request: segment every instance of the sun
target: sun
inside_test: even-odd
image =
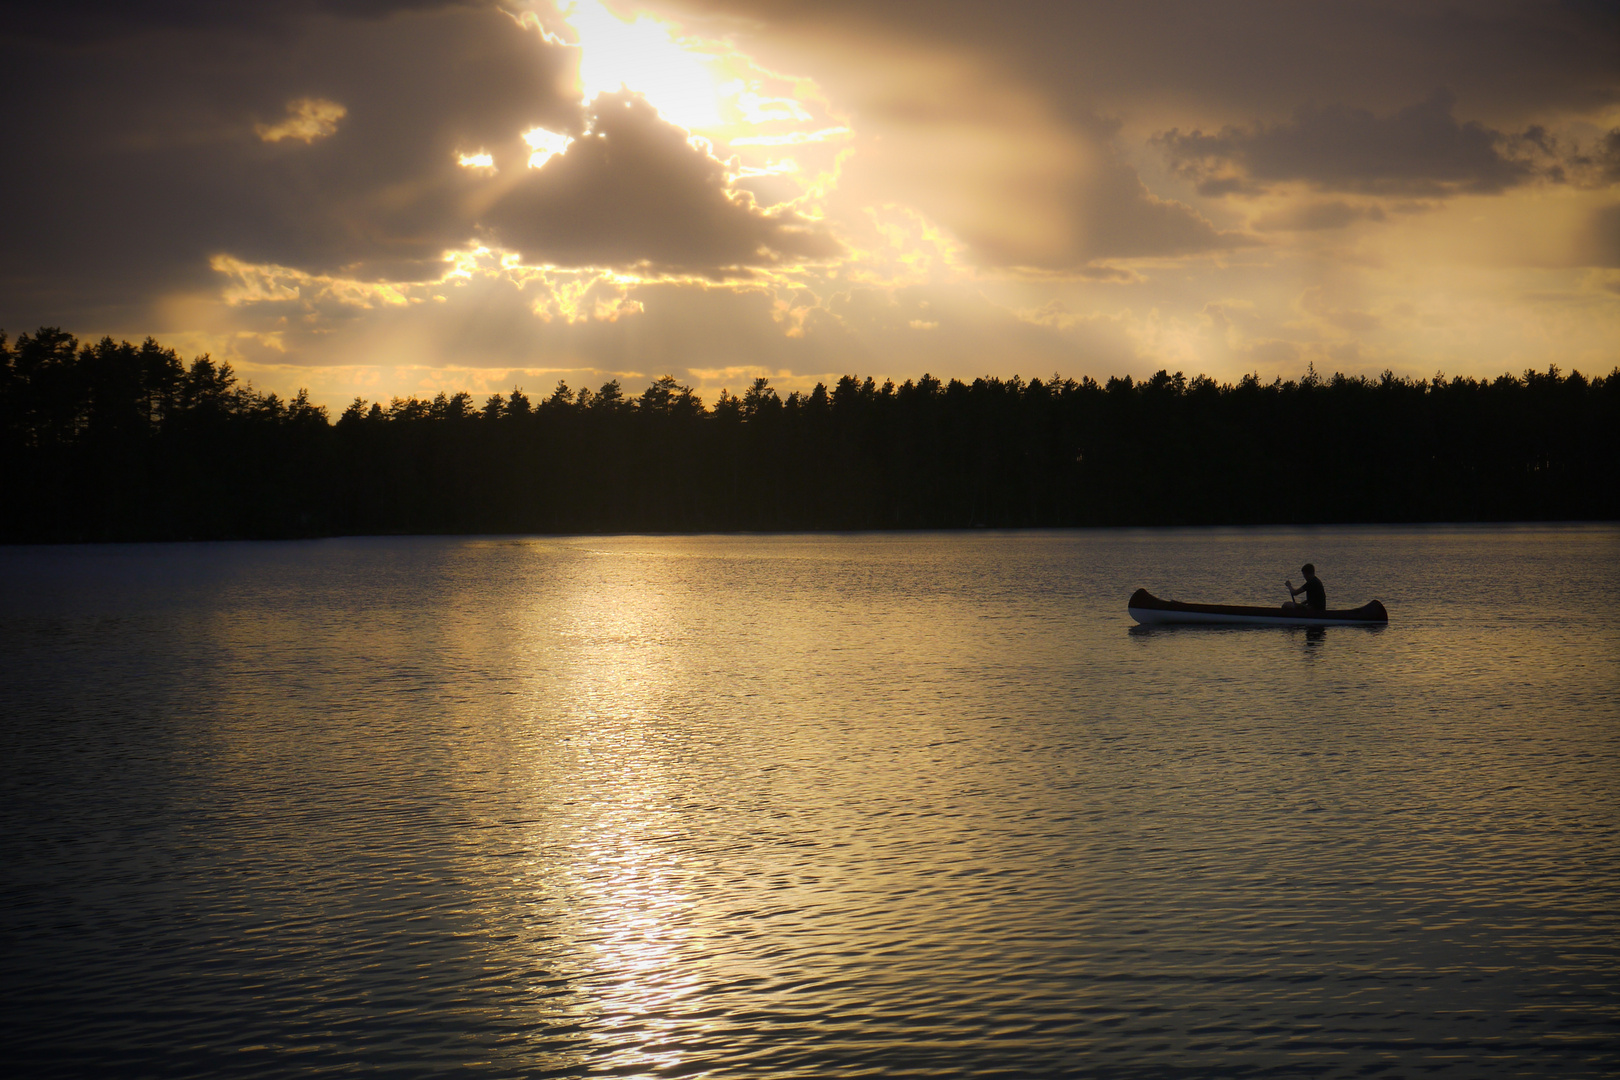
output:
[[[694,145],[726,162],[729,182],[749,188],[749,195],[765,207],[793,201],[801,212],[817,213],[807,200],[820,197],[836,183],[838,163],[853,133],[812,79],[768,70],[730,41],[689,35],[680,25],[644,11],[611,8],[601,0],[565,0],[545,18],[533,10],[522,17],[540,26],[548,39],[577,47],[579,99],[587,106],[599,95],[627,90],[642,95],[665,120],[686,130]],[[522,134],[533,150],[527,165],[537,169],[569,148],[572,133],[536,127]],[[472,168],[475,158],[465,155],[462,163]]]
[[[623,19],[595,0],[577,0],[560,11],[578,36],[581,54],[579,71],[584,101],[626,88],[643,94],[666,119],[692,132],[717,133],[727,125],[727,97],[735,95],[736,76],[727,70],[726,51],[704,42],[678,36],[668,25],[644,13]]]

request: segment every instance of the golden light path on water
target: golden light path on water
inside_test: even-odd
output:
[[[678,854],[664,839],[680,826],[669,808],[679,803],[681,778],[670,774],[670,754],[650,724],[670,694],[668,665],[654,659],[666,653],[656,645],[669,637],[661,583],[644,590],[626,590],[599,579],[573,583],[559,609],[537,596],[529,612],[532,624],[523,649],[539,658],[558,637],[576,648],[561,674],[561,692],[579,702],[588,722],[574,729],[569,741],[575,754],[597,779],[585,797],[561,869],[543,858],[532,861],[529,874],[575,900],[564,915],[569,938],[580,946],[581,961],[591,972],[591,1000],[584,1006],[594,1058],[617,1075],[650,1076],[669,1072],[682,1062],[683,1033],[691,1026],[680,1005],[703,990],[703,971],[683,958],[685,940],[710,922],[680,880]],[[544,945],[536,956],[516,959],[541,968],[552,959]],[[546,851],[543,836],[530,849]]]

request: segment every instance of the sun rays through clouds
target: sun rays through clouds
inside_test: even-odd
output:
[[[53,145],[51,132],[73,132],[60,152],[12,178],[4,326],[54,321],[92,331],[197,343],[286,389],[327,369],[566,371],[579,380],[682,371],[711,396],[739,372],[769,373],[786,388],[855,369],[895,377],[1053,371],[1104,376],[1180,366],[1226,378],[1304,370],[1494,373],[1548,364],[1609,367],[1620,332],[1620,95],[1609,16],[1510,2],[1462,16],[1425,1],[1392,13],[1361,3],[1303,13],[1282,27],[1257,3],[1210,11],[1176,0],[1151,13],[1102,3],[1004,5],[992,21],[964,0],[919,7],[833,0],[569,0],[474,4],[382,1],[359,13],[288,3],[165,18],[80,13],[72,24],[98,44],[74,52],[46,14],[10,31],[13,79],[49,78],[62,94],[4,120],[13,145]]]

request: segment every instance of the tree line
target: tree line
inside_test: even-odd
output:
[[[302,391],[289,400],[255,390],[206,354],[189,362],[156,342],[81,341],[54,327],[10,339],[0,332],[0,541],[13,542],[292,537],[330,534],[774,530],[1605,519],[1620,517],[1620,368],[1595,379],[1552,368],[1489,379],[1343,376],[1222,383],[1162,371],[1148,379],[910,379],[900,385],[852,376],[783,397],[764,378],[709,405],[669,375],[631,396],[617,382],[533,399],[516,389],[478,403],[468,393],[353,403],[334,420]]]

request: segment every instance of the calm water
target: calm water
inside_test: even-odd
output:
[[[0,549],[0,1033],[8,1060],[35,1074],[268,1075],[314,1070],[482,1076],[618,1075],[1601,1076],[1620,1066],[1620,529],[1568,528],[1111,531],[1033,534],[341,540],[303,543]],[[1384,600],[1389,628],[1133,630],[1124,602],[1137,585],[1177,599],[1277,603],[1304,560],[1316,561],[1334,607]]]

